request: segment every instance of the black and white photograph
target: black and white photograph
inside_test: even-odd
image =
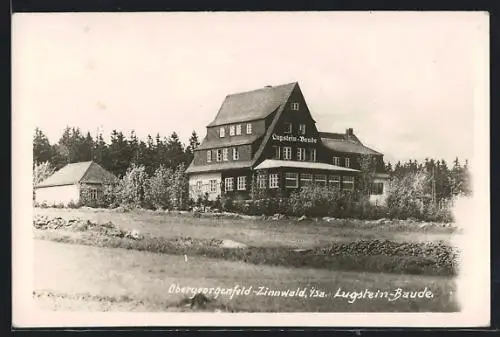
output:
[[[485,326],[489,324],[489,87],[488,14],[484,12],[259,12],[23,13],[12,16],[13,244],[13,324],[22,327],[111,326]]]

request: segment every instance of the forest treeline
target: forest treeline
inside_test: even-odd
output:
[[[144,139],[139,139],[133,130],[128,136],[117,130],[113,130],[110,135],[110,142],[105,142],[102,133],[94,137],[88,132],[84,134],[79,128],[66,127],[57,143],[51,144],[42,130],[36,128],[33,140],[33,152],[34,164],[49,163],[53,171],[59,169],[69,163],[93,160],[120,178],[124,177],[130,167],[144,167],[144,173],[150,178],[160,169],[176,170],[180,167],[186,168],[190,163],[193,157],[193,151],[201,144],[197,134],[194,130],[188,139],[188,144],[183,144],[176,132],[172,132],[169,136],[149,135]],[[415,176],[419,175],[418,186],[418,199],[430,199],[436,204],[446,201],[457,195],[471,195],[468,161],[461,162],[457,157],[450,165],[443,159],[434,159],[430,158],[420,162],[415,160],[393,163],[387,162],[384,169],[391,177],[393,187],[399,184],[416,184]],[[400,191],[404,193],[415,188],[408,186],[401,186]]]

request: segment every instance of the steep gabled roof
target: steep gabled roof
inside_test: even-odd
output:
[[[252,166],[259,162],[259,160],[272,134],[275,129],[277,124],[280,119],[285,107],[285,104],[289,99],[292,93],[295,89],[300,90],[299,86],[297,82],[294,82],[291,90],[287,94],[285,98],[284,96],[283,104],[281,104],[275,115],[271,124],[268,128],[261,143],[254,156],[252,160]]]
[[[69,185],[80,183],[108,183],[116,182],[117,178],[113,174],[106,170],[96,163],[92,161],[87,161],[85,162],[72,163],[68,164],[40,183],[35,187],[45,187]]]
[[[207,126],[209,127],[240,122],[263,119],[278,109],[284,104],[297,84],[297,82],[275,86],[270,86],[255,90],[227,95],[218,113],[213,121]]]

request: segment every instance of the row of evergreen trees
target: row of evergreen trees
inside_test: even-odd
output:
[[[200,144],[197,133],[193,131],[186,146],[182,144],[176,132],[167,137],[161,137],[158,133],[155,138],[148,134],[145,141],[138,138],[133,130],[127,138],[122,132],[116,130],[112,131],[109,144],[104,141],[101,133],[94,138],[88,132],[84,135],[79,128],[74,128],[67,127],[56,144],[51,144],[46,136],[40,129],[36,128],[33,143],[33,154],[35,163],[49,162],[56,170],[71,162],[75,162],[93,160],[119,177],[123,177],[131,165],[144,166],[146,175],[151,176],[161,166],[165,169],[176,170],[181,163],[185,168],[189,165],[193,157],[193,152]],[[386,171],[393,179],[401,179],[410,174],[425,173],[428,178],[425,184],[426,194],[430,196],[437,202],[448,199],[455,194],[470,195],[470,185],[467,159],[462,165],[457,157],[450,168],[445,160],[425,159],[424,163],[413,159],[403,163],[398,162],[393,166],[389,161],[385,166]]]
[[[144,166],[148,175],[152,175],[160,165],[166,168],[176,169],[181,163],[187,168],[193,157],[193,152],[200,143],[196,131],[192,132],[188,145],[184,146],[176,132],[167,137],[161,137],[158,133],[154,139],[150,134],[145,141],[138,138],[133,130],[127,138],[121,131],[113,130],[111,134],[111,140],[109,144],[104,141],[102,134],[98,134],[94,139],[88,131],[85,136],[79,128],[74,128],[67,127],[56,144],[51,144],[46,136],[40,129],[36,127],[33,143],[33,153],[34,163],[49,162],[57,170],[69,163],[93,160],[117,176],[122,177],[131,165]]]
[[[422,163],[415,160],[410,160],[404,163],[398,162],[393,166],[389,161],[385,167],[387,173],[393,178],[400,180],[412,174],[424,173],[426,177],[424,188],[425,194],[431,197],[435,202],[439,202],[443,200],[448,200],[451,196],[458,195],[471,195],[471,185],[469,168],[467,159],[462,165],[458,157],[453,161],[451,169],[444,159],[437,160],[426,158]]]

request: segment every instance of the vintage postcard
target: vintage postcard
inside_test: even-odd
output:
[[[490,317],[489,188],[489,18],[486,12],[168,12],[162,13],[26,13],[13,15],[12,43],[13,113],[13,323],[15,327],[174,326],[469,327],[488,326]]]

